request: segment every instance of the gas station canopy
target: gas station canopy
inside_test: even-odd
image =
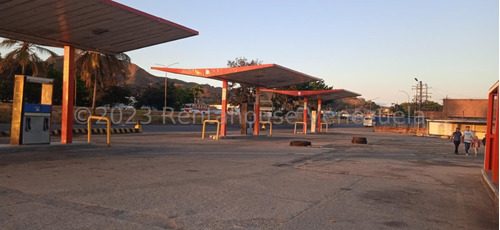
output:
[[[0,37],[12,39],[42,45],[58,47],[64,47],[64,60],[62,92],[61,139],[62,144],[72,143],[73,115],[73,102],[75,78],[75,49],[94,51],[110,54],[120,53],[197,35],[198,32],[167,20],[156,17],[110,0],[0,0]]]
[[[333,100],[342,98],[353,97],[361,96],[360,94],[356,93],[346,90],[342,89],[320,90],[281,90],[265,89],[261,89],[261,91],[266,92],[270,92],[284,94],[294,96],[317,96],[317,98],[324,100]]]
[[[207,78],[224,81],[239,83],[260,87],[272,88],[305,83],[320,80],[319,78],[313,77],[303,73],[298,72],[276,64],[263,64],[265,65],[244,66],[240,67],[220,68],[189,69],[166,68],[162,67],[152,67],[152,69],[173,73],[192,76]]]
[[[0,0],[0,36],[16,40],[56,47],[71,46],[79,49],[96,51],[106,53],[119,53],[193,36],[198,35],[197,31],[188,28],[161,18],[156,17],[110,0],[87,0],[83,1],[67,0]]]

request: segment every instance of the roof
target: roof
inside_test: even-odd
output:
[[[499,83],[499,81],[497,81],[491,88],[490,86],[489,93],[498,93]]]
[[[198,35],[197,31],[188,28],[161,18],[156,17],[110,0],[87,0],[83,1],[67,0],[5,0],[0,2],[0,36],[11,39],[50,46],[61,47],[69,45],[79,49],[96,51],[106,53],[119,53],[167,42],[196,35]]]
[[[353,97],[361,96],[361,94],[355,93],[347,90],[341,89],[319,90],[281,90],[265,89],[261,89],[261,91],[266,92],[270,92],[284,94],[294,96],[315,96],[323,100],[333,100],[342,98]]]
[[[450,123],[455,123],[472,124],[486,124],[487,122],[487,120],[485,119],[427,119],[427,121],[432,122]]]
[[[275,64],[263,64],[263,65],[223,68],[212,68],[190,69],[165,68],[163,67],[152,67],[152,69],[173,73],[192,76],[221,80],[226,80],[230,82],[240,83],[260,87],[274,88],[316,81],[320,80],[319,78],[313,77],[303,73]]]

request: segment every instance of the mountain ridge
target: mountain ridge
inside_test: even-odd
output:
[[[121,86],[126,86],[134,95],[138,95],[142,92],[149,87],[164,87],[164,77],[154,75],[148,72],[139,66],[133,63],[127,63],[127,71],[125,74],[121,73],[117,74],[115,78],[116,85]],[[208,84],[200,84],[193,82],[189,82],[177,79],[168,78],[168,84],[173,84],[178,87],[187,88],[191,88],[197,85],[201,85],[204,89],[204,93],[200,95],[203,102],[208,103],[215,101],[220,101],[221,95],[221,87],[215,87]],[[48,63],[52,63],[55,69],[62,71],[63,69],[63,56],[59,56],[57,57],[50,57],[45,61]]]

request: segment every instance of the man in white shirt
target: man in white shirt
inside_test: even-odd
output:
[[[462,138],[465,145],[465,150],[467,156],[468,154],[468,150],[470,149],[472,141],[474,134],[470,129],[470,126],[466,126],[466,129],[463,133],[463,134]]]

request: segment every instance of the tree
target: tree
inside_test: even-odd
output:
[[[37,76],[42,75],[46,78],[46,67],[44,62],[40,58],[37,53],[43,54],[47,54],[53,56],[57,56],[54,52],[47,49],[43,47],[31,43],[9,39],[4,39],[0,44],[0,48],[9,49],[15,46],[17,47],[6,55],[0,62],[0,72],[10,70],[12,75],[19,65],[21,67],[20,74],[25,75],[28,68],[31,68],[31,76]]]
[[[306,88],[306,90],[328,90],[333,89],[333,86],[328,86],[325,82],[324,84],[324,80],[318,80],[320,81],[316,81],[307,83],[306,82],[304,88]]]
[[[442,105],[436,102],[432,101],[425,101],[422,106],[423,110],[428,111],[442,111],[443,107]]]
[[[417,115],[416,112],[418,109],[418,105],[415,103],[410,103],[404,102],[406,103],[401,103],[399,106],[398,104],[394,105],[394,108],[390,108],[395,112],[398,111],[402,111],[407,117],[409,113],[412,117],[413,116]],[[432,101],[424,101],[422,107],[422,111],[442,111],[443,107],[443,106],[436,102]],[[408,112],[411,111],[411,113]]]
[[[110,87],[108,87],[105,91],[105,92],[101,98],[99,100],[99,104],[104,105],[108,105],[111,107],[121,104],[125,104],[127,105],[129,103],[129,99],[128,99],[131,95],[132,93],[127,87],[114,85]]]
[[[235,84],[233,83],[229,85],[231,94],[230,101],[229,99],[231,105],[236,105],[240,107],[241,129],[241,134],[246,134],[247,121],[246,116],[248,108],[248,104],[254,104],[254,93],[256,89],[254,86],[250,86],[245,84]],[[257,59],[249,61],[246,57],[239,57],[234,60],[230,60],[226,63],[228,67],[237,67],[259,65],[263,63]]]
[[[1,73],[0,71],[0,101],[2,102],[12,100],[14,84],[14,78],[9,76],[7,73]],[[1,63],[3,59],[0,53],[0,63]]]
[[[93,115],[95,112],[95,105],[98,88],[102,90],[113,83],[115,77],[118,72],[126,73],[127,69],[124,63],[130,63],[130,59],[125,53],[113,54],[107,54],[91,51],[79,51],[77,54],[76,69],[81,78],[89,89],[93,87],[92,105],[91,109]]]
[[[404,102],[399,105],[395,105],[394,108],[394,112],[400,111],[404,113],[406,117],[411,116],[415,116],[415,111],[418,110],[418,106],[414,103],[412,103]]]
[[[347,110],[347,108],[352,107],[353,107],[350,103],[345,101],[346,100],[341,99],[337,99],[333,101],[329,104],[329,107],[334,111],[340,111]]]
[[[164,105],[164,87],[159,86],[161,85],[157,85],[155,86],[151,86],[147,88],[136,98],[137,102],[134,106],[139,109],[143,106],[147,106],[147,107],[159,109],[163,107]],[[169,105],[173,105],[170,100],[172,98],[168,97],[169,101]],[[169,87],[168,92],[170,96],[170,94],[171,90]]]
[[[299,97],[287,95],[279,94],[274,94],[272,98],[273,106],[275,111],[283,110],[283,114],[291,110],[296,110],[301,103],[294,103],[296,102],[303,101],[303,99]],[[324,83],[324,80],[317,81],[283,87],[279,88],[282,90],[326,90],[333,89],[333,87],[328,85]],[[317,107],[317,101],[309,101],[308,106],[315,110]]]
[[[142,106],[146,106],[158,109],[159,110],[163,108],[164,104],[164,87],[158,84],[158,85],[151,86],[146,89],[136,98],[137,102],[135,105],[136,108],[141,108]],[[191,89],[185,89],[181,87],[176,86],[172,83],[167,85],[167,101],[168,105],[172,107],[175,110],[180,110],[184,105],[193,101],[193,94]]]
[[[254,103],[254,98],[255,86],[249,86],[245,84],[241,84],[231,83],[229,86],[231,94],[230,101],[231,104],[240,106],[244,103]],[[234,60],[230,60],[226,63],[228,67],[239,67],[246,66],[261,65],[263,62],[257,59],[249,61],[246,57],[239,57]]]
[[[197,84],[198,85],[196,85],[190,89],[192,91],[194,99],[193,97],[193,103],[196,103],[196,97],[197,99],[199,94],[204,92],[204,88],[201,86]]]
[[[369,101],[365,101],[364,104],[364,108],[369,110],[374,111],[380,108],[380,105],[379,105],[374,102],[370,100]]]

